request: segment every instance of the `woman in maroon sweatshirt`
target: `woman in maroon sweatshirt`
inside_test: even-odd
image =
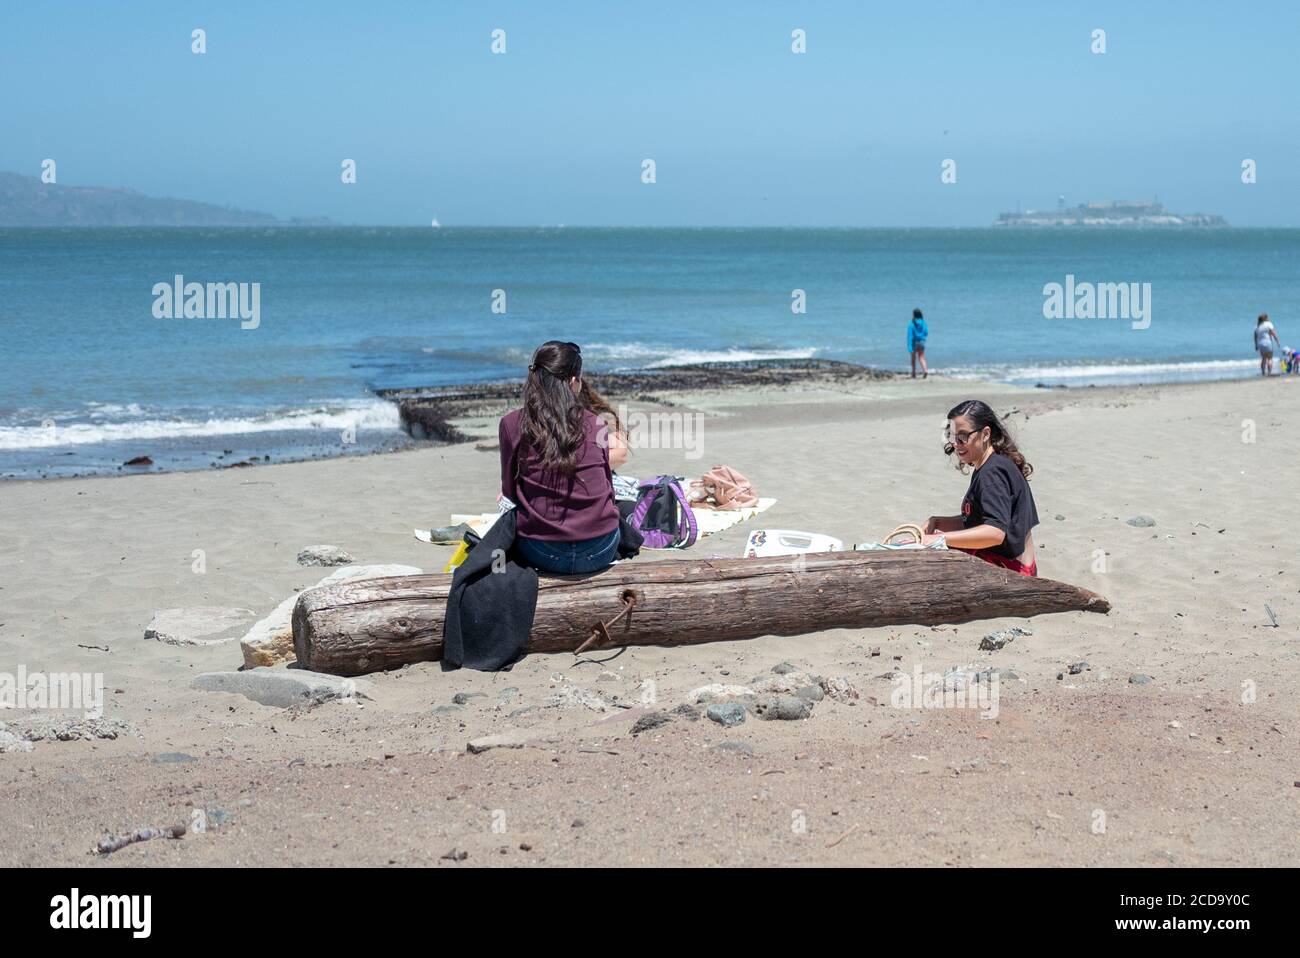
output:
[[[561,574],[591,573],[609,566],[618,555],[619,521],[609,459],[608,425],[580,401],[582,361],[579,345],[550,340],[535,351],[524,388],[522,407],[502,417],[499,428],[503,494],[516,504],[516,548],[531,564],[544,571]]]

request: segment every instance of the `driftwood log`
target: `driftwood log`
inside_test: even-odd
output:
[[[620,563],[595,575],[540,577],[534,625],[526,648],[528,652],[574,652],[596,638],[595,648],[634,645],[672,646],[887,625],[957,623],[980,619],[1072,611],[1109,612],[1109,601],[1087,590],[1052,580],[1022,576],[956,551],[877,551],[828,553],[792,557],[707,560],[672,560]],[[441,658],[445,606],[452,575],[426,574],[349,582],[307,590],[300,595],[293,613],[293,637],[298,661],[307,669],[341,675],[358,675]]]

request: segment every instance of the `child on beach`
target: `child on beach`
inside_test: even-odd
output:
[[[928,337],[928,327],[919,308],[915,308],[908,329],[908,348],[911,359],[911,378],[916,378],[916,367],[919,360],[924,378],[928,378],[928,369],[925,357],[926,341]]]
[[[617,558],[621,525],[611,476],[609,426],[582,401],[581,348],[572,342],[548,341],[535,351],[523,392],[523,406],[501,418],[499,430],[503,494],[517,505],[515,548],[537,569],[558,574],[592,573],[607,567]]]
[[[1261,375],[1266,376],[1271,375],[1271,366],[1275,347],[1280,350],[1281,344],[1274,326],[1269,319],[1267,313],[1259,315],[1254,333],[1255,348],[1260,353]]]
[[[974,469],[959,516],[930,516],[925,525],[923,544],[927,546],[943,535],[949,547],[973,554],[983,560],[1028,576],[1037,576],[1036,559],[1031,530],[1039,521],[1027,480],[1033,470],[991,408],[980,400],[967,400],[948,411],[948,441],[944,448],[946,455],[958,454],[958,470]]]

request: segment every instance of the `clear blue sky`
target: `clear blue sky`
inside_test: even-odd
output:
[[[1296,107],[1300,9],[1294,2],[991,3],[595,2],[113,2],[6,3],[0,33],[0,169],[38,175],[43,158],[56,158],[61,185],[127,186],[151,195],[196,199],[291,216],[324,215],[343,223],[442,224],[779,225],[958,226],[987,224],[1002,210],[1105,198],[1159,198],[1177,212],[1221,212],[1235,225],[1300,225],[1300,113]],[[339,183],[342,159],[358,161],[358,184]],[[1242,159],[1258,162],[1258,183],[1240,183]],[[507,31],[507,54],[489,52],[492,29]],[[808,53],[791,54],[790,32],[806,29]],[[957,160],[957,184],[940,184],[940,163]],[[190,33],[205,28],[208,53],[192,55]],[[656,160],[658,183],[641,184],[642,159]],[[1093,28],[1106,30],[1106,54],[1089,51]]]

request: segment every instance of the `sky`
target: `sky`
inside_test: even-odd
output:
[[[985,226],[1001,212],[1112,198],[1158,199],[1175,212],[1221,213],[1235,226],[1300,226],[1300,112],[1296,108],[1300,7],[1292,2],[993,3],[735,2],[327,2],[10,2],[0,16],[0,169],[39,176],[43,159],[53,158],[60,185],[110,186],[291,216],[324,216],[343,224],[715,226]],[[791,52],[793,30],[806,31],[806,53]],[[206,53],[191,52],[194,29],[206,31]],[[340,182],[345,159],[356,162],[356,183]],[[955,161],[956,183],[940,182],[944,160]],[[1241,182],[1245,159],[1255,160],[1257,182]],[[493,30],[504,31],[505,53],[492,53]],[[1105,53],[1092,52],[1097,29],[1105,30]],[[654,160],[655,183],[642,182],[646,159]]]

